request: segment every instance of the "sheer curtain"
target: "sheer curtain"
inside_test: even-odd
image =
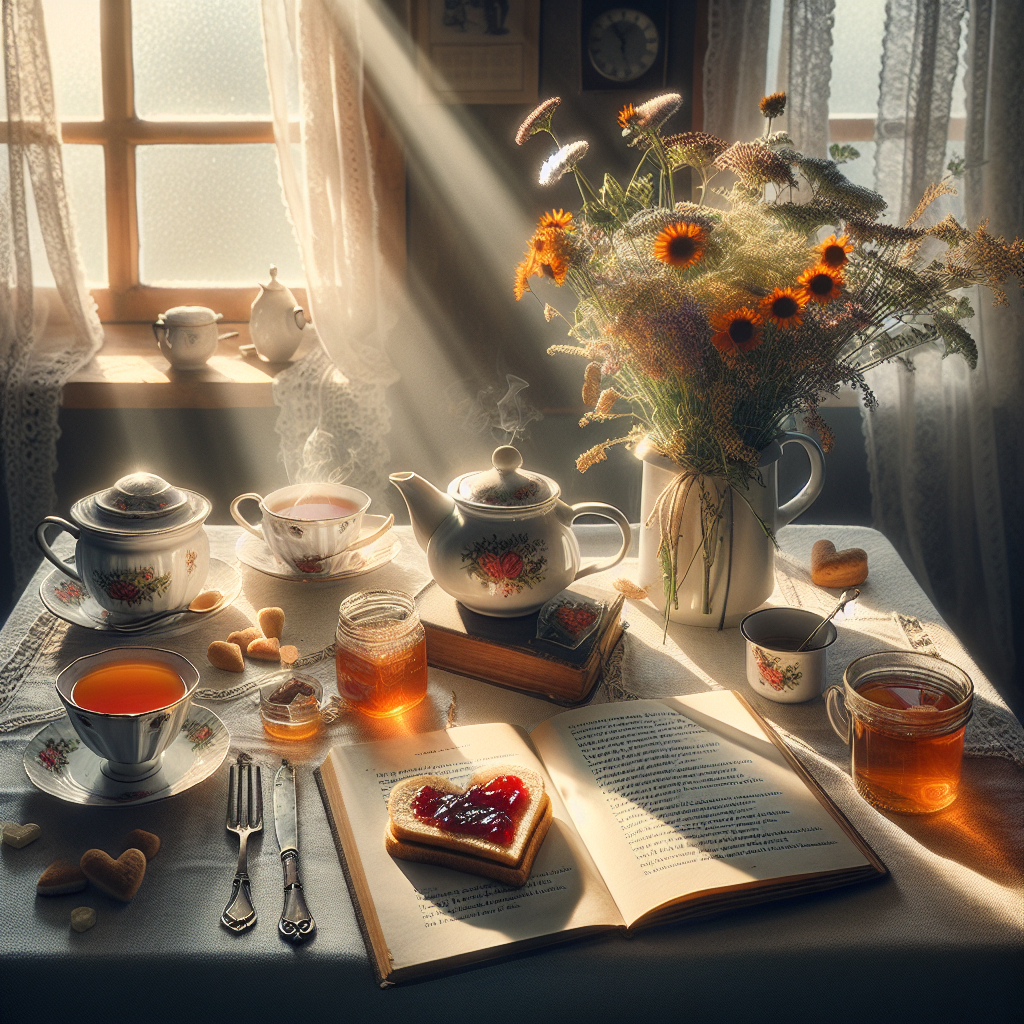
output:
[[[3,465],[9,513],[11,552],[16,590],[24,586],[41,559],[31,537],[37,521],[56,510],[54,481],[60,400],[63,384],[102,345],[103,335],[94,304],[86,287],[83,266],[78,253],[63,174],[60,131],[55,105],[41,0],[2,0],[3,46],[7,112],[7,181],[0,180],[0,405]],[[55,280],[57,297],[53,301],[33,289],[29,240],[29,188],[35,203],[49,264]]]
[[[378,241],[371,147],[363,111],[364,78],[361,15],[364,0],[262,0],[262,25],[278,157],[285,198],[303,255],[311,314],[322,346],[276,379],[274,390],[282,452],[290,480],[347,479],[379,500],[386,487],[388,413],[384,390],[398,377],[382,349],[389,323]]]
[[[1008,306],[993,308],[991,293],[979,288],[971,298],[977,314],[970,328],[979,345],[979,366],[971,372],[959,358],[942,359],[939,351],[924,349],[915,354],[913,373],[897,365],[874,370],[870,382],[879,399],[879,408],[862,416],[871,473],[874,522],[892,541],[933,600],[993,679],[1004,684],[1020,673],[1013,636],[1019,644],[1022,580],[1021,546],[1016,522],[1022,512],[1022,407],[1024,322],[1021,296],[1010,279]],[[905,220],[926,184],[945,175],[947,126],[965,5],[961,0],[889,0],[876,135],[876,188],[889,199],[894,221]],[[968,11],[966,173],[961,185],[969,227],[989,216],[988,231],[1011,238],[1024,235],[1023,154],[1020,115],[1024,105],[1023,5],[1013,0],[975,0]]]

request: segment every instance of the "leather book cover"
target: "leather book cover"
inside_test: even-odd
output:
[[[434,583],[419,596],[418,609],[426,633],[428,665],[529,693],[563,704],[577,703],[587,698],[599,679],[603,665],[622,633],[621,613],[624,597],[613,592],[571,587],[567,589],[605,601],[607,606],[600,625],[574,649],[537,638],[537,613],[513,618],[486,616],[470,611]]]

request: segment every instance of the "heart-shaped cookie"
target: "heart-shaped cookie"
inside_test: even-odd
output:
[[[868,575],[868,561],[867,554],[863,549],[853,548],[837,551],[833,542],[823,538],[814,543],[811,556],[811,579],[817,586],[843,588],[859,585],[864,582]]]
[[[18,848],[23,848],[38,838],[42,832],[39,825],[32,823],[22,824],[6,823],[2,831],[2,844]]]
[[[110,896],[123,902],[129,902],[137,892],[142,882],[146,868],[146,858],[144,853],[136,848],[124,851],[116,861],[103,851],[92,848],[84,853],[80,862],[81,869],[88,879]]]
[[[37,894],[44,896],[57,896],[81,891],[85,889],[87,884],[87,878],[79,867],[66,860],[58,860],[49,865],[38,879],[36,888]]]
[[[534,832],[550,805],[542,776],[531,770],[517,765],[498,765],[476,771],[464,788],[445,776],[427,775],[411,777],[396,784],[389,797],[390,830],[394,839],[470,855],[510,867],[519,865]]]
[[[123,838],[121,845],[122,851],[134,848],[141,851],[145,856],[147,863],[153,859],[159,851],[161,846],[161,839],[156,835],[141,829],[134,829]]]

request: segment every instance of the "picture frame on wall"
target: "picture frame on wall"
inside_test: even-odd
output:
[[[422,100],[456,104],[525,104],[538,102],[540,0],[424,0],[413,5]]]

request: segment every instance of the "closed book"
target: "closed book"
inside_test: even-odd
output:
[[[537,637],[538,614],[509,618],[480,615],[463,606],[434,583],[418,599],[418,611],[426,633],[427,659],[431,666],[484,681],[519,690],[563,704],[578,703],[586,698],[600,679],[603,666],[622,634],[621,612],[624,600],[621,594],[574,586],[570,590],[585,596],[605,601],[606,607],[600,624],[574,649]]]

